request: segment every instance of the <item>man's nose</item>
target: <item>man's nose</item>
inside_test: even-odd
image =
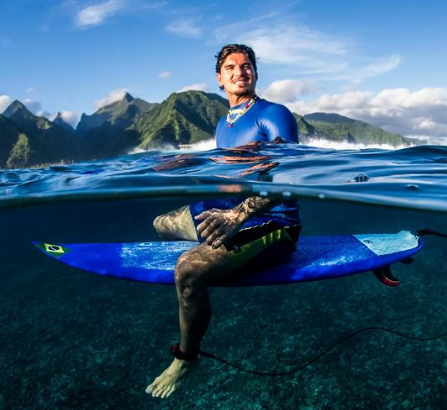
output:
[[[242,66],[236,65],[234,69],[234,74],[237,76],[242,76],[244,74],[244,70],[243,70]]]

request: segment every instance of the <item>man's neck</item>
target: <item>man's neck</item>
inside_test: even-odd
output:
[[[254,93],[253,95],[249,95],[249,94],[239,96],[237,95],[227,95],[229,101],[230,107],[234,107],[243,103],[249,102],[254,96]]]

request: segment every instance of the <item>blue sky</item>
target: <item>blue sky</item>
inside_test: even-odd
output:
[[[405,135],[447,136],[447,27],[445,20],[447,5],[442,1],[381,0],[371,1],[350,1],[308,0],[270,2],[240,1],[214,1],[124,0],[3,0],[0,5],[0,113],[14,99],[22,100],[34,112],[51,118],[59,111],[63,111],[66,118],[73,122],[84,112],[90,115],[100,106],[120,98],[125,91],[151,102],[160,102],[176,90],[195,89],[219,93],[214,74],[214,54],[226,43],[241,42],[253,46],[259,58],[259,72],[258,93],[265,98],[285,104],[299,114],[317,111],[335,112],[365,121]]]

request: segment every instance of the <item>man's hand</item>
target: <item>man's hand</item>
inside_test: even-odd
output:
[[[203,237],[208,245],[215,249],[219,248],[225,241],[233,236],[244,222],[248,219],[265,211],[273,206],[275,202],[270,199],[258,197],[249,197],[234,208],[229,210],[223,210],[214,208],[203,212],[195,217],[196,221],[204,221],[198,225],[197,230],[198,234]]]
[[[205,242],[214,249],[218,248],[228,239],[236,233],[245,219],[239,210],[235,209],[227,210],[222,210],[213,208],[213,209],[203,212],[195,217],[197,221],[204,221],[198,225],[197,230],[198,234],[207,241]]]

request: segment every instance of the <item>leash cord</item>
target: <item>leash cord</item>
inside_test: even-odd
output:
[[[349,334],[334,343],[325,349],[320,353],[303,364],[288,371],[278,372],[264,372],[246,369],[241,366],[218,357],[210,353],[204,351],[200,351],[200,355],[213,359],[243,372],[263,376],[283,376],[290,375],[305,369],[320,359],[339,345],[355,336],[368,331],[382,331],[405,339],[424,342],[437,340],[442,338],[447,337],[447,333],[445,333],[431,337],[419,337],[403,334],[403,333],[382,327],[366,327]]]

